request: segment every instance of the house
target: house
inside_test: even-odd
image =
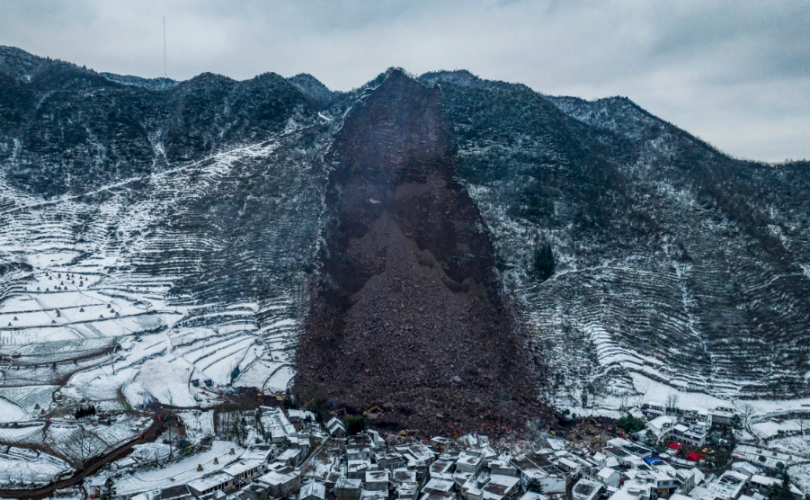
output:
[[[362,480],[349,478],[345,476],[342,476],[336,483],[334,492],[337,500],[359,500],[362,489]]]
[[[598,472],[597,477],[600,482],[604,485],[618,488],[621,482],[621,474],[614,469],[609,467],[605,467]]]
[[[289,421],[295,426],[297,424],[301,424],[308,421],[313,422],[316,420],[315,414],[309,411],[293,409],[289,409],[287,413]],[[302,426],[299,425],[297,427],[299,431]]]
[[[751,489],[756,492],[767,496],[769,487],[781,485],[782,481],[781,479],[759,475],[754,475],[750,480]],[[790,487],[791,492],[796,499],[797,500],[801,500],[804,495],[795,485],[791,484]]]
[[[653,433],[659,440],[664,438],[665,432],[669,430],[675,424],[675,420],[673,417],[662,415],[651,420],[647,425],[647,429]],[[646,431],[642,431],[640,432],[646,433]]]
[[[363,480],[367,471],[372,470],[374,467],[370,459],[349,459],[347,462],[347,476],[352,479],[358,479]]]
[[[455,484],[452,480],[448,481],[443,479],[431,478],[423,487],[423,491],[427,491],[431,490],[440,491],[446,492],[453,491]]]
[[[709,428],[716,427],[727,427],[731,426],[735,413],[732,409],[719,407],[713,410],[709,410],[706,419],[706,423]]]
[[[431,491],[423,493],[420,498],[420,500],[456,500],[456,494],[452,492],[443,492],[435,490],[431,490]]]
[[[484,458],[481,454],[473,451],[463,451],[459,456],[456,462],[456,470],[462,472],[468,472],[476,474],[483,468]]]
[[[276,457],[274,461],[275,462],[294,467],[299,465],[301,461],[305,458],[305,454],[303,452],[300,448],[288,448]]]
[[[687,495],[696,487],[700,485],[704,480],[705,476],[700,470],[696,468],[690,469],[679,469],[674,472],[681,484],[677,491],[680,493]]]
[[[268,486],[259,482],[255,482],[248,485],[240,491],[240,492],[245,500],[267,500],[269,494],[269,490]]]
[[[199,500],[227,500],[231,497],[221,490],[217,490],[201,496],[200,495]]]
[[[405,466],[406,462],[403,456],[397,452],[385,451],[387,452],[375,453],[374,458],[378,465],[382,468],[393,470],[401,468]]]
[[[707,499],[738,500],[747,483],[748,477],[742,474],[732,471],[726,471],[718,478],[703,487],[695,487],[690,494],[693,498]]]
[[[336,485],[339,480],[342,476],[341,472],[334,471],[330,471],[327,475],[324,482],[328,492],[333,492]]]
[[[642,410],[641,409],[637,407],[632,407],[628,412],[632,417],[640,420],[644,420],[646,416]]]
[[[452,440],[450,438],[439,436],[435,436],[429,441],[429,445],[433,447],[438,450],[443,450],[448,448],[452,444]]]
[[[346,429],[344,425],[340,420],[334,417],[328,421],[326,427],[327,431],[331,437],[338,438],[345,438],[347,434]]]
[[[519,471],[515,466],[511,464],[511,455],[507,454],[503,454],[494,460],[490,461],[489,466],[491,474],[505,475],[519,477]]]
[[[573,500],[596,500],[605,487],[600,483],[583,478],[578,481],[574,486],[572,490],[572,494]]]
[[[417,472],[404,468],[396,468],[392,473],[392,481],[397,484],[407,483],[411,482],[416,483],[417,481]]]
[[[545,493],[549,493],[564,492],[566,487],[567,474],[550,461],[548,457],[539,454],[535,452],[528,452],[514,458],[511,463],[517,468],[520,473],[521,484],[525,488],[529,481],[536,480],[540,482]]]
[[[453,474],[454,463],[449,461],[439,459],[435,462],[430,465],[429,470],[430,478],[436,478],[441,479],[452,480]]]
[[[363,489],[361,492],[360,500],[388,500],[388,491],[376,490],[371,490]]]
[[[683,419],[688,425],[705,424],[707,419],[708,414],[708,410],[701,409],[691,408],[693,409],[688,409],[683,412]]]
[[[575,474],[580,473],[581,465],[574,461],[566,457],[562,457],[557,460],[557,464],[560,469],[571,474]]]
[[[347,438],[346,445],[346,453],[348,458],[353,459],[370,459],[373,455],[374,443],[371,437],[367,434],[358,434]]]
[[[91,497],[98,497],[101,493],[103,489],[107,479],[105,475],[99,475],[92,478],[88,483],[88,492]]]
[[[508,500],[514,498],[519,491],[520,479],[513,476],[493,475],[482,489],[482,500]]]
[[[230,464],[222,470],[233,477],[237,482],[246,480],[257,476],[263,472],[266,464],[266,462],[259,460],[242,460],[240,459]]]
[[[303,485],[300,490],[298,500],[325,500],[326,496],[326,486],[322,483],[316,481],[312,481]]]
[[[395,448],[404,458],[409,465],[413,467],[419,467],[427,471],[427,466],[436,460],[436,453],[427,446],[422,444],[410,444],[412,445],[398,446]]]
[[[183,484],[161,489],[157,489],[139,494],[132,497],[132,500],[185,500],[194,498],[187,485]]]
[[[296,492],[300,489],[301,483],[300,474],[293,468],[288,465],[266,473],[259,477],[257,481],[267,485],[270,496],[277,497],[287,496]]]
[[[367,490],[376,491],[383,491],[387,492],[389,488],[389,471],[385,470],[378,470],[376,471],[367,471],[365,474],[365,486]]]
[[[665,404],[658,402],[650,402],[643,405],[641,409],[644,414],[649,418],[655,418],[665,414]]]
[[[687,430],[683,432],[682,439],[685,442],[693,446],[698,447],[704,446],[708,438],[709,433],[709,429],[705,423],[700,423],[689,426]]]
[[[629,480],[623,484],[621,488],[614,492],[609,498],[609,500],[651,500],[654,490],[653,485],[638,482],[633,480]]]
[[[411,482],[404,482],[400,484],[397,488],[396,492],[396,496],[397,500],[415,500],[419,493],[419,484],[415,481]]]
[[[195,496],[199,497],[213,492],[232,488],[234,484],[234,477],[222,471],[218,471],[203,476],[203,477],[190,481],[187,485],[189,489]]]
[[[749,479],[756,475],[758,475],[760,472],[759,468],[750,463],[746,462],[734,462],[731,467],[733,471],[746,475]]]
[[[792,466],[796,463],[793,456],[786,454],[763,449],[747,445],[738,445],[731,454],[736,458],[741,459],[754,463],[759,467],[774,475],[779,474],[784,468]]]
[[[548,496],[539,493],[528,491],[527,491],[518,499],[521,500],[548,500]]]
[[[276,448],[274,446],[266,445],[251,445],[240,458],[243,460],[261,460],[265,462],[269,462],[276,452]]]
[[[261,406],[261,423],[265,433],[269,434],[270,438],[274,444],[282,444],[288,442],[290,437],[297,437],[297,431],[284,413],[280,408]]]

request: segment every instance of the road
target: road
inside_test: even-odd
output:
[[[5,488],[0,491],[0,498],[37,499],[51,497],[55,491],[80,484],[86,477],[97,472],[109,463],[117,460],[129,454],[135,445],[155,441],[163,431],[166,422],[158,417],[163,412],[156,412],[152,425],[142,434],[138,437],[125,443],[107,454],[91,458],[85,463],[83,468],[77,471],[70,477],[39,488],[22,490]]]

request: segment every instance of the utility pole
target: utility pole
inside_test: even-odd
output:
[[[163,31],[164,53],[164,77],[167,78],[167,67],[166,46],[166,33],[165,14],[163,17]]]

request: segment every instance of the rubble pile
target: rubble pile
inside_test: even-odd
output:
[[[494,251],[482,218],[466,190],[456,182],[450,128],[443,112],[441,93],[395,71],[350,112],[327,160],[334,165],[327,192],[327,220],[321,270],[316,277],[306,329],[297,348],[296,387],[303,402],[321,396],[329,399],[333,408],[344,407],[358,413],[373,405],[389,404],[395,411],[386,412],[376,426],[419,427],[445,433],[458,428],[475,430],[489,424],[491,432],[508,431],[539,415],[550,419],[551,412],[537,402],[537,371],[524,346],[525,341],[494,268]]]

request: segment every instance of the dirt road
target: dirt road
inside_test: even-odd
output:
[[[86,477],[95,473],[109,463],[117,460],[129,454],[135,445],[155,441],[163,431],[166,422],[159,418],[164,412],[157,410],[152,424],[145,432],[135,439],[131,440],[106,454],[91,458],[85,463],[83,468],[77,471],[70,477],[42,487],[33,489],[11,489],[5,488],[0,491],[0,498],[37,499],[51,497],[55,491],[80,484]]]

